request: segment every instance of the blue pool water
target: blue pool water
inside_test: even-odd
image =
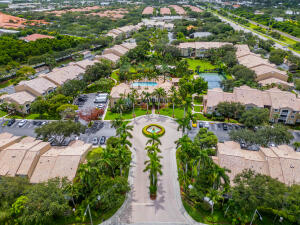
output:
[[[224,79],[223,76],[222,76],[217,73],[200,73],[199,76],[203,78],[204,78],[204,80],[208,82],[208,89],[219,88],[220,88],[221,81]]]
[[[143,86],[156,86],[157,84],[157,82],[136,82],[132,83],[133,88],[134,87]]]

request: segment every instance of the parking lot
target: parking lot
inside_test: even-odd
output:
[[[79,110],[90,110],[95,108],[99,108],[100,105],[101,107],[101,109],[105,110],[107,106],[107,99],[106,102],[96,103],[94,103],[94,102],[97,97],[97,93],[91,93],[89,94],[85,94],[80,96],[74,100],[74,104],[77,105],[78,105]]]
[[[8,132],[18,136],[29,136],[36,137],[35,131],[34,133],[35,128],[39,127],[38,125],[34,125],[34,121],[49,122],[51,121],[41,120],[27,120],[27,121],[24,126],[20,127],[19,128],[18,124],[20,120],[18,120],[13,124],[9,127],[10,126],[3,126],[4,123],[7,123],[8,119],[4,119],[0,120],[0,133],[4,132]],[[87,143],[92,143],[93,138],[96,137],[100,139],[103,135],[106,139],[112,136],[115,136],[116,133],[114,128],[111,128],[110,122],[100,121],[98,123],[103,125],[97,125],[97,127],[88,128],[85,133],[86,134],[82,134],[77,138]],[[77,137],[72,137],[70,138],[74,139]]]

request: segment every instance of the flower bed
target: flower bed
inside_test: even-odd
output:
[[[150,124],[146,126],[145,126],[142,131],[145,136],[149,137],[153,134],[155,134],[160,137],[160,136],[164,135],[165,131],[165,130],[162,126],[155,124]]]

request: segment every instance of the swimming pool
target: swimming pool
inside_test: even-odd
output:
[[[156,86],[157,84],[157,82],[136,82],[132,83],[132,86],[135,87],[142,86],[140,87],[149,86]]]
[[[204,78],[204,80],[208,82],[208,89],[219,88],[220,88],[221,81],[224,80],[223,76],[217,73],[200,73],[199,76],[203,78]]]

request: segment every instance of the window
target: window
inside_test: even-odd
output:
[[[276,112],[280,111],[278,109],[274,109],[275,113]]]
[[[294,118],[294,116],[291,116],[291,118]]]
[[[288,110],[282,110],[282,113],[288,113],[290,111]]]

